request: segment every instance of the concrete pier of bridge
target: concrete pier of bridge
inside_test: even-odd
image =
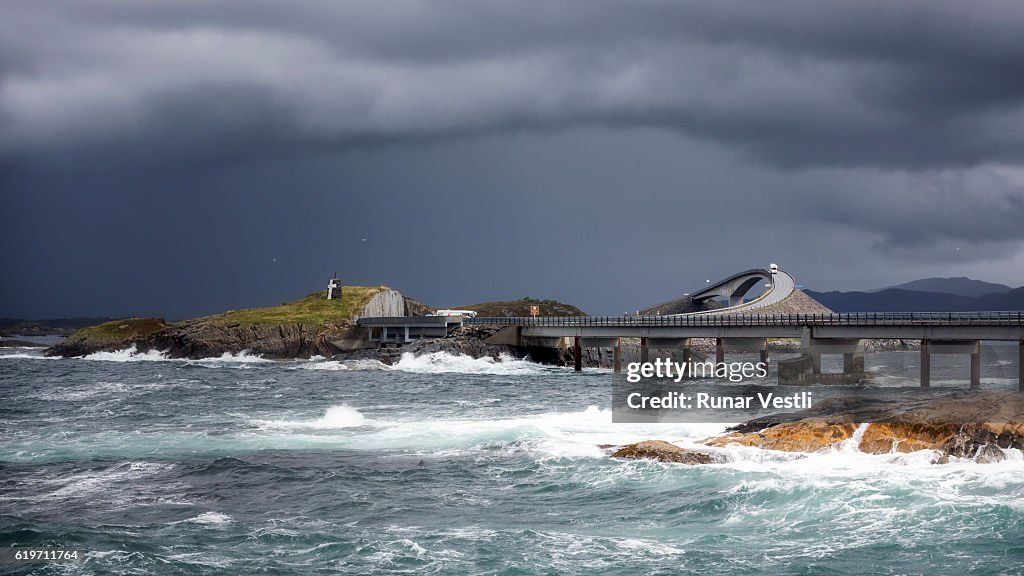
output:
[[[981,383],[981,341],[934,341],[925,339],[921,341],[920,356],[920,387],[930,387],[931,381],[931,354],[970,354],[970,389],[980,389]]]
[[[582,371],[582,348],[609,348],[613,350],[613,371],[622,372],[622,339],[617,337],[573,337],[573,346],[574,368],[578,371]],[[690,362],[693,356],[689,338],[658,338],[640,337],[640,362],[650,362],[650,350],[681,349],[684,362]]]
[[[760,337],[729,337],[727,338],[716,338],[716,363],[720,363],[725,362],[725,353],[729,351],[752,352],[758,352],[760,356],[760,362],[768,364],[768,338]]]

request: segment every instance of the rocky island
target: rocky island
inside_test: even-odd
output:
[[[46,355],[70,357],[84,356],[95,352],[133,349],[138,352],[158,351],[170,358],[198,359],[244,353],[281,360],[319,356],[340,359],[376,359],[388,365],[397,362],[405,352],[416,355],[438,352],[499,359],[505,356],[530,359],[536,362],[564,366],[573,365],[573,353],[570,348],[528,347],[510,345],[497,336],[504,327],[477,325],[455,328],[444,337],[422,339],[396,347],[378,347],[369,342],[366,330],[356,324],[356,319],[366,316],[424,316],[436,310],[384,285],[375,287],[353,286],[337,287],[341,297],[330,298],[329,290],[316,292],[296,301],[271,307],[236,310],[210,316],[171,322],[161,318],[129,318],[110,321],[80,329],[46,350]],[[542,316],[587,316],[581,308],[555,300],[526,297],[519,300],[486,302],[455,307],[487,317],[529,316],[532,307],[537,306]],[[766,313],[828,313],[832,312],[797,289],[792,296]],[[582,350],[582,366],[611,368],[613,360],[608,350],[587,348]],[[916,342],[896,341],[868,341],[868,350],[899,350],[916,348]],[[714,353],[715,340],[705,338],[692,338],[691,347],[697,360]],[[623,338],[622,345],[624,361],[634,361],[640,358],[640,339]],[[788,354],[799,350],[800,341],[779,339],[769,341],[769,349]]]
[[[488,341],[501,327],[494,326],[470,326],[455,328],[445,337],[423,339],[397,347],[377,347],[368,342],[366,330],[357,325],[356,320],[362,316],[392,315],[397,316],[421,316],[433,313],[434,309],[385,286],[370,287],[346,286],[340,289],[342,298],[329,298],[326,291],[313,293],[302,299],[272,307],[228,311],[222,314],[172,322],[159,318],[128,318],[111,321],[81,329],[47,349],[45,353],[51,356],[78,357],[98,352],[131,349],[140,352],[158,351],[170,358],[200,359],[244,352],[270,359],[286,360],[319,356],[341,359],[376,359],[387,364],[395,363],[404,353],[423,354],[440,351],[457,354],[498,359],[503,356],[528,357],[540,363],[571,364],[571,353],[564,350],[522,348]],[[459,307],[485,315],[502,316],[529,315],[531,306],[539,306],[543,314],[553,316],[584,316],[584,312],[577,307],[556,301],[526,298],[516,301],[487,302]],[[597,365],[600,361],[591,357],[588,364]]]
[[[204,358],[245,352],[273,359],[307,358],[314,356],[330,356],[359,347],[360,335],[355,320],[363,312],[386,301],[399,301],[410,316],[429,313],[431,309],[384,286],[374,287],[344,286],[344,298],[328,299],[326,292],[317,292],[297,301],[270,307],[229,311],[221,314],[169,323],[162,318],[131,318],[112,321],[82,329],[49,348],[45,353],[57,356],[81,356],[100,351],[122,350],[133,347],[140,352],[159,351],[172,358]]]

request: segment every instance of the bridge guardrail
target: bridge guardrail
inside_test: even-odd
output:
[[[1007,326],[1024,325],[1024,311],[994,311],[987,312],[842,313],[838,314],[702,315],[680,316],[588,316],[566,317],[481,317],[464,319],[464,325],[498,325],[571,327],[576,326],[642,326],[665,327],[717,327],[740,326],[901,326],[922,325],[945,326]]]
[[[448,323],[454,323],[465,322],[465,318],[460,315],[450,315],[448,316],[414,316],[392,317],[363,317],[356,320],[357,325],[370,325],[374,326],[387,325],[442,325]]]

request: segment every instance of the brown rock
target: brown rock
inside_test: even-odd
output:
[[[707,440],[707,444],[717,446],[736,444],[783,451],[816,452],[852,437],[858,422],[871,421],[860,440],[858,449],[866,453],[879,454],[933,450],[937,453],[936,463],[948,462],[951,457],[971,459],[979,463],[999,462],[1006,457],[1001,449],[1024,449],[1024,395],[1017,393],[993,392],[959,392],[938,398],[892,402],[836,398],[825,400],[802,412],[752,420],[732,428],[732,433]]]
[[[974,459],[977,463],[991,463],[1003,460],[1006,456],[999,448],[1000,440],[1009,445],[1020,441],[1018,436],[1001,432],[1005,425],[975,424],[881,423],[871,423],[865,433],[858,448],[865,453],[882,454],[894,451],[906,453],[922,450],[937,450],[942,453],[935,463],[947,463],[951,456]],[[998,431],[989,430],[994,426]]]
[[[838,443],[851,437],[857,426],[851,423],[832,423],[816,419],[809,419],[800,421],[779,424],[757,432],[735,433],[709,439],[706,443],[713,446],[725,446],[731,444],[737,444],[773,450],[793,452],[815,452],[827,449]]]
[[[724,460],[715,455],[697,451],[689,450],[661,440],[650,440],[627,445],[622,447],[612,454],[612,457],[630,459],[651,459],[663,462],[670,462],[694,465],[701,464],[719,463]]]
[[[874,454],[883,454],[892,452],[895,445],[895,451],[905,453],[930,449],[940,449],[958,433],[960,426],[952,424],[941,424],[890,422],[870,423],[859,445],[859,451]]]

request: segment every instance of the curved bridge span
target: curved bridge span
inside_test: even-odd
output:
[[[795,288],[795,280],[790,274],[774,266],[770,269],[753,269],[734,274],[691,295],[692,302],[699,303],[717,297],[728,298],[729,306],[722,308],[699,312],[694,312],[678,315],[706,315],[729,314],[764,308],[781,302],[791,295]],[[764,293],[752,301],[744,302],[743,297],[755,286],[763,281],[767,285]]]

